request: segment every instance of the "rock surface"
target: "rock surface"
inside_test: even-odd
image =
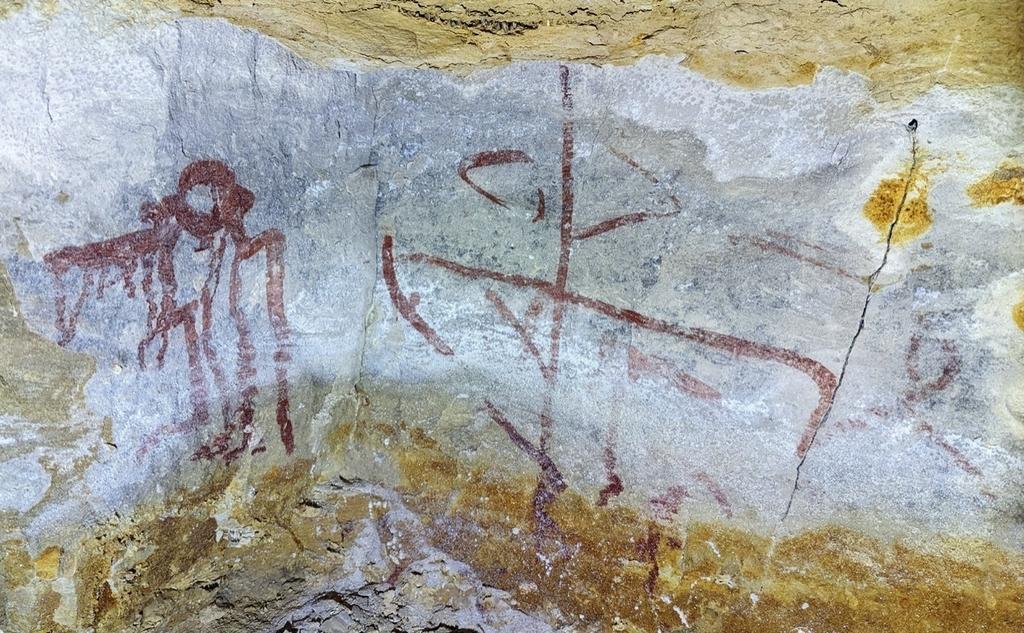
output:
[[[380,12],[432,25],[403,32],[424,47],[401,57],[390,21],[377,29],[390,60],[462,70],[355,67],[336,58],[366,59],[313,30],[321,2],[250,9],[233,3],[180,3],[186,13],[218,14],[267,31],[330,67],[315,65],[267,36],[218,19],[173,18],[142,3],[105,9],[87,3],[10,7],[0,25],[0,344],[0,631],[33,631],[1018,631],[1024,628],[1024,254],[1022,92],[1011,77],[1020,38],[993,38],[1006,60],[980,62],[975,51],[947,68],[975,80],[902,81],[912,60],[885,69],[822,54],[801,82],[789,67],[750,66],[751,81],[721,82],[729,70],[669,41],[625,56],[580,54],[573,34],[562,48],[515,44],[546,59],[469,70],[499,57],[432,41],[435,28],[485,31],[479,51],[528,29],[538,38],[576,32],[584,22],[541,27],[543,5],[454,21],[439,7],[355,8],[354,33]],[[1019,16],[1019,9],[980,3],[972,14]],[[617,8],[623,39],[639,18]]]

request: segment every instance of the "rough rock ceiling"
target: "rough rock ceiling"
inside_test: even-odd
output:
[[[463,73],[516,60],[558,60],[597,63],[629,64],[647,55],[685,56],[681,64],[715,80],[750,88],[809,84],[822,66],[852,71],[869,78],[869,90],[877,100],[905,100],[938,85],[958,87],[1024,83],[1024,42],[1020,33],[1024,10],[1020,2],[938,0],[836,2],[832,0],[799,0],[792,2],[735,2],[728,0],[627,2],[612,0],[589,2],[498,0],[473,0],[458,3],[433,1],[311,0],[296,2],[285,0],[176,0],[114,3],[129,9],[136,19],[178,16],[221,17],[272,36],[303,56],[326,64],[342,58],[365,64],[437,68]]]

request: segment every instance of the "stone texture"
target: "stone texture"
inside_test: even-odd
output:
[[[133,19],[148,20],[187,16],[220,17],[270,35],[305,56],[330,64],[340,58],[370,65],[404,65],[467,72],[482,65],[501,65],[513,60],[564,59],[595,63],[630,63],[651,54],[683,56],[682,64],[715,79],[751,88],[809,84],[822,67],[836,67],[869,77],[869,89],[879,101],[904,101],[937,85],[972,86],[1005,83],[1021,85],[1024,53],[1019,27],[1024,9],[1019,4],[985,0],[969,2],[910,0],[897,3],[874,0],[853,3],[813,0],[740,4],[726,0],[623,2],[616,0],[577,2],[542,0],[470,0],[454,4],[437,0],[353,1],[348,2],[267,0],[256,3],[240,0],[176,0],[172,2],[121,0],[112,5]]]
[[[912,59],[875,73],[863,61],[811,56],[818,69],[795,83],[790,66],[750,66],[751,81],[721,82],[731,66],[639,54],[688,51],[672,41],[625,56],[579,52],[574,39],[534,51],[543,58],[455,75],[438,69],[318,67],[264,35],[214,19],[157,19],[138,7],[131,22],[86,4],[14,7],[1,22],[0,213],[0,630],[22,631],[1017,631],[1023,627],[1024,286],[1020,202],[1021,95],[1004,64],[960,58],[962,81],[903,82]],[[399,5],[360,9],[339,37],[369,41],[366,22],[384,10],[430,27],[405,32],[424,46],[403,58],[390,21],[374,32],[395,59],[449,68],[492,60],[431,39],[435,28],[492,32],[495,42],[518,35],[524,5],[458,22],[433,5],[413,15]],[[334,23],[309,3],[257,13],[263,25],[297,29],[287,43],[320,59],[352,50],[302,25]],[[185,4],[250,25],[251,8]],[[624,39],[639,18],[621,13],[622,31],[595,30]],[[582,65],[573,58],[635,63],[617,66]],[[554,37],[546,24],[522,37]],[[1016,10],[978,4],[978,14]]]

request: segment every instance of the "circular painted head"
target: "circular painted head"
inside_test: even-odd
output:
[[[175,196],[174,213],[180,225],[187,231],[197,237],[208,237],[223,227],[236,236],[245,234],[242,219],[254,204],[254,196],[251,191],[237,184],[234,172],[221,161],[211,160],[199,160],[191,163],[183,169],[179,179],[177,196]],[[187,199],[188,195],[198,187],[207,187],[213,203],[208,213],[197,210]]]

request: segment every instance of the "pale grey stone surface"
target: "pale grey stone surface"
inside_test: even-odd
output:
[[[182,168],[201,157],[225,161],[257,200],[244,223],[251,234],[277,228],[286,236],[284,301],[292,333],[291,387],[297,452],[315,457],[325,439],[313,390],[345,398],[357,379],[380,388],[437,388],[476,411],[458,439],[468,453],[494,451],[531,473],[535,465],[493,426],[483,402],[502,408],[522,435],[536,443],[546,402],[554,422],[549,453],[572,488],[595,498],[608,481],[601,456],[612,436],[624,499],[641,507],[678,485],[692,491],[684,519],[724,517],[775,530],[835,521],[882,533],[897,524],[912,532],[976,535],[1016,548],[1024,546],[1020,515],[1024,435],[1020,387],[1024,339],[1005,314],[1024,286],[1020,209],[971,210],[963,190],[1024,138],[1019,93],[1004,89],[953,94],[938,88],[899,111],[879,109],[856,76],[826,69],[807,87],[749,92],[710,82],[659,58],[625,68],[569,67],[573,111],[564,110],[557,63],[518,64],[461,78],[426,71],[341,72],[315,68],[260,36],[214,21],[183,20],[148,30],[94,35],[62,16],[43,30],[20,16],[0,23],[0,83],[4,93],[0,132],[0,252],[31,330],[55,342],[55,286],[41,259],[57,248],[99,241],[140,229],[139,205],[173,193]],[[39,507],[50,479],[35,460],[48,450],[0,464],[0,478],[16,484],[0,492],[0,506],[26,513],[25,532],[31,539],[119,509],[203,470],[185,472],[198,438],[166,429],[189,414],[185,347],[173,340],[163,370],[142,369],[134,359],[146,326],[146,305],[115,286],[85,300],[72,349],[95,357],[98,366],[68,427],[81,426],[98,443],[100,420],[109,417],[113,439],[72,489]],[[574,126],[574,222],[578,231],[627,212],[676,213],[574,243],[567,285],[581,300],[565,309],[558,376],[549,384],[487,292],[493,292],[521,319],[538,297],[537,344],[546,355],[555,303],[547,295],[495,278],[474,279],[407,257],[417,252],[471,267],[555,283],[564,186],[562,155],[566,119]],[[871,292],[864,280],[881,266],[888,246],[861,210],[876,185],[908,165],[915,141],[927,162],[934,224],[921,238],[891,248]],[[811,358],[843,381],[805,460],[798,448],[820,396],[812,378],[791,367],[630,324],[584,304],[591,300],[683,327],[702,328]],[[272,385],[275,341],[266,317],[264,267],[256,262],[242,271],[242,307],[253,326],[260,385]],[[384,236],[393,237],[399,288],[454,354],[440,354],[397,310],[381,269]],[[490,202],[459,179],[459,163],[476,153],[501,149],[523,151],[532,161],[478,169],[471,177],[508,204]],[[175,254],[181,302],[198,297],[209,255],[185,240]],[[234,364],[235,340],[222,293],[212,339],[219,356]],[[265,415],[257,426],[269,460],[285,459],[272,418]],[[676,386],[682,370],[722,395],[702,399]],[[908,396],[956,362],[950,384],[908,403]],[[540,189],[545,194],[545,217],[533,223]],[[23,421],[3,416],[0,437]],[[916,141],[905,125],[917,118]]]
[[[445,382],[477,400],[484,395],[527,414],[521,423],[532,435],[545,386],[540,371],[483,293],[491,287],[518,313],[532,294],[404,261],[397,266],[403,291],[421,295],[419,312],[458,353],[442,357],[396,314],[379,271],[381,236],[393,234],[397,253],[417,251],[506,273],[553,279],[558,251],[562,111],[558,64],[521,64],[460,80],[435,72],[407,71],[355,74],[315,69],[264,38],[215,22],[181,20],[142,38],[129,29],[108,37],[54,45],[65,24],[27,35],[16,18],[5,22],[4,85],[10,88],[2,125],[4,253],[26,317],[36,330],[53,338],[53,287],[39,259],[58,247],[100,240],[139,229],[139,204],[172,193],[177,173],[194,158],[214,157],[229,164],[258,201],[245,222],[251,233],[274,226],[287,235],[285,301],[294,336],[292,380],[323,384],[352,382],[358,374],[389,383]],[[858,324],[867,275],[879,266],[886,245],[859,211],[875,185],[910,159],[909,117],[920,118],[919,144],[933,157],[957,150],[971,156],[932,175],[933,250],[900,245],[891,252],[826,429],[880,406],[894,417],[872,430],[815,445],[795,510],[817,516],[876,509],[938,528],[954,513],[975,530],[1001,509],[978,495],[1014,485],[1019,419],[998,414],[1001,383],[1020,366],[1008,348],[997,353],[975,307],[986,291],[1020,270],[1019,221],[1001,210],[985,215],[967,208],[962,192],[973,162],[1006,153],[1009,136],[987,133],[1005,111],[972,107],[960,95],[932,94],[901,112],[855,113],[869,101],[857,77],[824,70],[810,87],[752,93],[724,87],[653,59],[629,68],[572,67],[576,227],[635,211],[670,212],[678,199],[680,212],[574,244],[569,285],[574,292],[676,324],[696,326],[795,351],[839,374]],[[680,478],[680,464],[720,480],[737,515],[770,522],[780,517],[794,486],[797,445],[818,399],[813,383],[799,371],[636,328],[576,306],[568,308],[553,413],[557,421],[552,455],[577,487],[596,490],[605,484],[601,464],[592,458],[614,425],[626,495],[655,497]],[[185,352],[173,346],[164,372],[144,371],[131,361],[146,318],[140,303],[113,288],[102,301],[86,300],[74,348],[97,357],[100,368],[86,388],[90,411],[112,418],[118,451],[89,470],[90,504],[117,505],[144,473],[166,472],[188,440],[177,436],[139,467],[133,456],[154,430],[187,407]],[[954,339],[963,364],[957,387],[912,412],[900,411],[905,351],[921,318],[938,322],[933,337]],[[718,403],[687,397],[655,375],[629,380],[627,347],[667,359],[723,393]],[[472,176],[509,202],[492,204],[459,180],[458,164],[477,152],[504,148],[524,151],[533,161],[480,170]],[[914,429],[923,418],[987,473],[984,485],[958,470]],[[261,317],[260,265],[245,272],[245,307],[255,322]],[[306,412],[296,412],[300,446],[317,437]],[[202,257],[180,253],[178,262],[200,283]],[[272,355],[270,329],[255,328],[260,356]],[[538,188],[545,192],[547,217],[533,224]],[[221,356],[231,355],[231,332],[213,336]],[[656,185],[615,154],[626,153],[660,182]],[[778,246],[825,263],[829,268],[778,254]],[[261,382],[270,383],[271,363],[262,363]],[[184,284],[182,301],[196,294]]]
[[[10,460],[0,463],[0,477],[4,482],[3,488],[0,492],[0,508],[9,509],[19,512],[26,512],[41,501],[50,484],[50,477],[42,466],[35,460],[30,457],[24,457]]]

